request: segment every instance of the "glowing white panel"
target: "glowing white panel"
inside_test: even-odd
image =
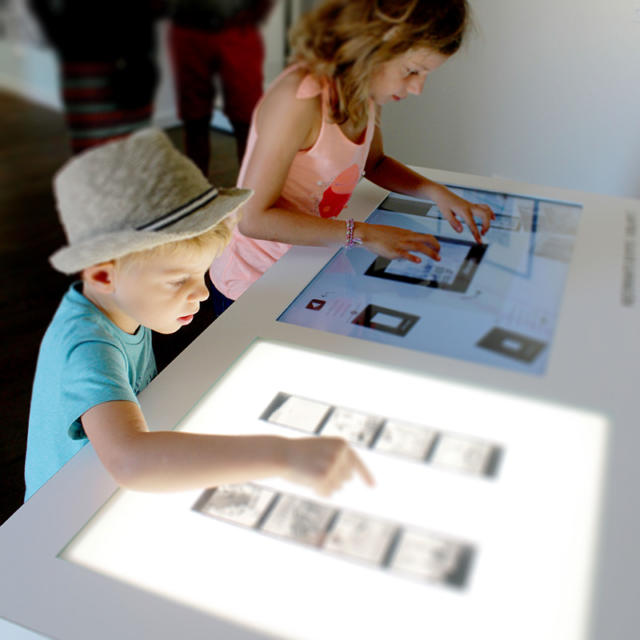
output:
[[[492,639],[583,639],[587,626],[607,430],[606,420],[592,413],[273,342],[256,341],[184,418],[178,429],[201,433],[270,433],[295,437],[340,432],[349,438],[377,480],[375,489],[355,480],[328,500],[280,479],[259,483],[259,487],[156,495],[119,490],[59,555],[64,559],[254,630],[258,634],[290,638],[474,638],[478,629],[491,630]]]

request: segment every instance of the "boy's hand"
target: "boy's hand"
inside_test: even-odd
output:
[[[311,437],[313,438],[286,439],[285,450],[285,468],[284,477],[291,481],[310,486],[322,496],[327,496],[337,490],[356,473],[360,475],[363,481],[370,486],[374,485],[373,477],[365,465],[344,439],[333,437]]]
[[[482,236],[489,230],[491,220],[495,220],[495,215],[488,205],[472,203],[458,196],[442,185],[437,185],[437,191],[431,196],[443,215],[457,232],[461,232],[463,228],[462,224],[457,216],[463,218],[477,243],[482,243]],[[482,230],[480,234],[475,221],[474,216],[480,217],[482,221]]]

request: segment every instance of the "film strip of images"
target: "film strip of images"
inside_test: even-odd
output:
[[[468,584],[475,548],[469,543],[349,510],[341,509],[312,500],[281,492],[251,483],[231,485],[225,485],[205,490],[194,505],[193,510],[210,517],[254,530],[285,541],[294,542],[337,557],[391,572],[399,576],[462,590]]]
[[[283,392],[278,392],[259,418],[274,424],[299,430],[310,434],[342,437],[349,442],[385,454],[399,456],[411,461],[426,463],[436,468],[464,473],[483,478],[495,478],[505,451],[502,447],[494,443],[459,434],[444,432],[418,424],[370,414]]]

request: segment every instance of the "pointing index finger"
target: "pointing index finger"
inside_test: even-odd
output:
[[[479,232],[476,224],[472,214],[471,213],[468,225],[470,230],[473,236],[477,243],[482,244],[482,238],[480,232]]]
[[[375,486],[375,480],[373,476],[369,470],[364,464],[360,458],[355,452],[351,451],[352,455],[352,459],[356,470],[366,484],[371,487]]]
[[[492,209],[487,205],[479,205],[479,209],[480,215],[482,219],[482,234],[486,233],[489,229],[491,220],[495,220],[495,215]]]

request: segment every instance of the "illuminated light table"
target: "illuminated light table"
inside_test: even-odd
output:
[[[442,242],[442,269],[384,261],[361,249],[294,248],[163,372],[139,397],[149,423],[200,432],[341,435],[351,441],[377,479],[374,490],[355,480],[328,500],[280,480],[154,496],[118,490],[88,446],[0,528],[0,618],[52,638],[322,638],[389,637],[578,639],[635,637],[640,618],[635,602],[638,520],[636,451],[640,450],[634,393],[638,378],[637,230],[640,202],[434,171],[429,176],[490,201],[499,215],[482,248],[448,229],[434,207],[391,195],[363,181],[346,211],[355,219],[398,223],[436,233]]]

